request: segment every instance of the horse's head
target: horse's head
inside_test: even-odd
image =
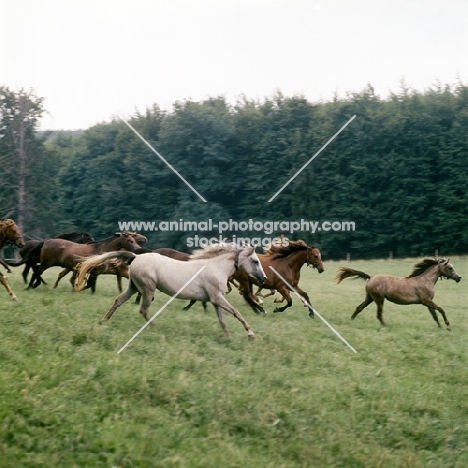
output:
[[[458,275],[453,266],[449,261],[450,259],[444,260],[446,259],[441,259],[438,264],[439,272],[439,276],[445,277],[446,278],[455,280],[457,283],[461,281],[462,277]]]
[[[0,234],[2,234],[5,239],[11,242],[19,248],[25,247],[25,243],[22,236],[21,232],[19,228],[13,220],[9,219],[0,220]]]
[[[239,249],[236,253],[236,269],[241,268],[250,276],[255,279],[262,285],[267,279],[259,259],[255,251],[255,247],[245,246],[247,247],[239,247]]]
[[[130,233],[126,232],[119,232],[114,234],[116,237],[120,237],[122,240],[123,248],[129,251],[133,252],[140,248],[140,246],[138,243]]]
[[[139,245],[140,247],[145,244],[147,243],[147,238],[144,236],[135,232],[123,231],[125,232],[119,232],[114,235],[116,235],[127,234],[131,235],[134,239]]]
[[[319,273],[323,273],[324,271],[324,266],[321,258],[321,254],[318,248],[311,246],[308,245],[307,248],[307,261],[306,259],[307,266],[312,266],[312,267],[317,269]]]

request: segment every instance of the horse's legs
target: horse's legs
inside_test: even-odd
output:
[[[191,300],[189,304],[182,309],[185,311],[186,311],[190,309],[197,301],[195,300]],[[202,301],[203,308],[206,313],[207,310],[207,303],[204,301]]]
[[[215,307],[219,322],[226,336],[228,337],[230,336],[226,324],[224,315],[222,311],[222,308],[218,306],[215,306]]]
[[[148,322],[150,319],[148,312],[150,306],[153,300],[154,296],[154,290],[152,294],[149,290],[145,289],[145,291],[142,295],[142,303],[140,309],[140,313],[145,319]],[[153,321],[149,324],[154,325]]]
[[[376,303],[377,307],[377,317],[381,324],[385,326],[386,325],[383,319],[383,308],[384,300],[386,300],[382,297],[373,298]]]
[[[13,300],[17,301],[17,298],[15,294],[9,285],[7,279],[0,272],[0,284],[1,282]]]
[[[4,267],[8,273],[12,273],[12,271],[9,267],[9,266],[5,261],[1,260],[0,261],[0,262]]]
[[[70,281],[72,288],[73,290],[75,286],[75,281],[77,276],[77,272],[74,268]]]
[[[110,319],[110,318],[118,307],[119,307],[130,298],[133,294],[137,292],[137,289],[131,280],[130,279],[127,289],[116,298],[113,305],[110,309],[102,319],[102,321],[106,321]]]
[[[239,290],[241,294],[256,314],[262,313],[264,314],[266,313],[264,309],[260,304],[255,301],[252,290],[252,286],[247,278],[246,280],[241,282],[239,281],[240,285],[239,286]]]
[[[447,330],[451,331],[452,330],[450,322],[448,320],[444,310],[440,307],[435,304],[432,300],[428,299],[429,300],[422,301],[422,304],[429,308],[436,309],[442,315],[444,322],[447,326]]]
[[[292,300],[288,290],[285,285],[281,285],[277,290],[283,297],[287,302],[288,303],[284,306],[275,308],[273,312],[275,313],[280,312],[284,312],[285,309],[291,307],[292,305]]]
[[[226,325],[221,322],[224,318],[221,319],[218,311],[218,307],[219,307],[229,312],[241,322],[247,332],[249,338],[254,338],[255,334],[254,333],[247,322],[242,316],[240,312],[236,309],[227,301],[223,295],[219,293],[217,297],[210,300],[217,310],[219,320],[225,334],[229,336]]]
[[[435,309],[430,307],[427,307],[431,314],[433,318],[436,322],[439,328],[441,328],[441,326],[436,313]]]
[[[183,307],[183,309],[181,310],[187,311],[196,303],[196,302],[197,301],[192,299],[187,306]]]
[[[117,275],[117,283],[119,292],[121,293],[123,289],[122,286],[122,278],[118,273]]]
[[[23,270],[22,275],[23,279],[25,284],[28,284],[28,280],[27,280],[30,268],[31,267],[27,264],[26,264]]]
[[[351,317],[351,320],[354,320],[359,313],[366,307],[374,301],[374,299],[367,293],[366,292],[366,297],[364,301],[358,306],[354,312]]]
[[[310,318],[314,318],[314,316],[313,307],[311,303],[308,294],[304,291],[297,285],[296,284],[295,289],[300,295],[301,296],[305,306],[308,308],[309,312],[309,316]]]
[[[58,276],[56,281],[52,287],[52,289],[53,289],[57,288],[59,281],[71,271],[71,270],[68,269],[66,268],[62,270]],[[72,285],[73,287],[73,282]],[[73,277],[72,278],[73,280]]]

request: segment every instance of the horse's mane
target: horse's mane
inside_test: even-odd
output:
[[[221,255],[230,253],[234,254],[243,249],[244,248],[234,243],[221,243],[207,246],[207,247],[193,251],[190,257],[191,260],[196,259],[206,259],[216,257]]]
[[[300,239],[296,241],[292,240],[288,240],[288,245],[284,246],[285,245],[279,246],[275,246],[271,244],[267,247],[265,247],[264,251],[265,255],[271,256],[273,258],[285,257],[297,251],[305,250],[309,247],[311,248],[315,248],[314,246],[310,246],[303,240]]]
[[[409,278],[418,276],[422,274],[429,268],[440,263],[440,262],[445,260],[432,259],[430,258],[426,258],[421,261],[415,264],[412,273],[407,277]]]
[[[76,239],[81,240],[85,239],[89,239],[87,243],[94,242],[96,242],[95,241],[94,237],[90,234],[86,232],[72,232],[70,233],[62,233],[55,236],[55,238],[74,241],[72,240]]]

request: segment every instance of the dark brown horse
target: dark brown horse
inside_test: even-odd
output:
[[[14,221],[10,219],[0,219],[0,251],[8,241],[12,243],[19,248],[22,248],[25,244],[20,230]],[[9,285],[7,279],[0,272],[0,281],[6,289],[13,300],[18,300],[15,294]]]
[[[117,283],[119,291],[122,292],[122,284],[121,280],[122,276],[128,278],[128,272],[126,277],[124,273],[124,268],[118,269],[109,268],[98,274],[115,274],[117,277]],[[147,242],[147,238],[144,236],[135,232],[124,231],[122,232],[116,232],[114,236],[129,235],[137,242],[139,248]],[[56,281],[53,286],[53,289],[57,287],[60,280],[72,270],[64,269],[59,275]],[[91,280],[89,287],[91,288],[92,292],[95,292],[96,286],[97,274]],[[75,283],[76,278],[76,274],[74,271],[72,277],[70,280],[73,289]],[[78,242],[72,239],[67,239],[74,242],[81,243],[88,243],[95,242],[94,240],[85,242]],[[67,237],[61,237],[65,239]]]
[[[357,307],[352,316],[352,321],[368,305],[375,301],[377,308],[377,317],[381,324],[385,325],[383,318],[383,306],[385,299],[398,305],[421,304],[426,306],[439,327],[441,327],[435,310],[441,314],[447,327],[447,330],[451,330],[451,326],[447,318],[444,310],[433,302],[435,291],[435,285],[439,277],[443,277],[454,280],[458,283],[462,278],[457,274],[449,260],[425,259],[415,265],[413,271],[409,277],[399,277],[383,274],[370,276],[364,272],[344,267],[340,268],[336,276],[337,284],[347,278],[359,278],[368,280],[365,287],[366,295],[365,300]]]
[[[272,267],[301,295],[309,306],[309,315],[312,319],[314,315],[308,294],[299,287],[300,273],[302,266],[305,264],[317,269],[319,273],[323,273],[324,269],[319,249],[312,245],[309,245],[302,240],[293,241],[289,240],[288,245],[284,245],[277,247],[272,245],[267,249],[265,249],[265,254],[259,254],[258,256],[267,277],[266,283],[261,284],[256,282],[252,278],[248,278],[241,270],[237,271],[232,277],[239,282],[239,290],[243,297],[256,313],[265,313],[263,306],[257,302],[252,289],[253,284],[260,286],[260,289],[265,289],[276,290],[286,299],[287,303],[284,307],[275,307],[274,312],[282,312],[287,308],[292,306],[292,300],[290,294],[290,287],[269,267]]]
[[[16,267],[25,264],[22,274],[25,283],[28,284],[28,276],[31,269],[33,270],[33,275],[30,281],[27,289],[32,287],[34,288],[38,287],[41,283],[46,284],[42,277],[38,272],[41,250],[44,242],[37,240],[28,240],[23,248],[18,252],[22,258],[19,262],[9,262],[9,265]],[[86,243],[93,242],[95,239],[89,234],[85,232],[74,232],[70,233],[66,233],[55,236],[55,238],[70,240],[70,241],[78,243]],[[65,274],[70,270],[66,270]]]
[[[50,239],[44,242],[41,250],[40,263],[38,270],[40,276],[46,270],[53,266],[60,266],[68,270],[73,271],[76,265],[81,262],[84,258],[106,252],[115,251],[122,249],[134,251],[140,247],[133,237],[127,233],[119,233],[114,236],[101,241],[84,244],[79,244],[63,239]],[[53,287],[57,286],[59,279],[58,279]]]

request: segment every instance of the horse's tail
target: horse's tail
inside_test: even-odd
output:
[[[347,278],[349,278],[358,279],[358,278],[366,280],[370,279],[370,277],[367,273],[349,268],[345,267],[341,267],[338,271],[336,278],[335,278],[338,284],[343,280]]]
[[[77,275],[75,291],[81,291],[85,288],[87,280],[87,276],[91,271],[91,270],[108,262],[112,262],[117,266],[121,264],[130,265],[135,258],[137,254],[126,251],[114,251],[98,255],[92,256],[87,258],[77,265],[75,268]]]

